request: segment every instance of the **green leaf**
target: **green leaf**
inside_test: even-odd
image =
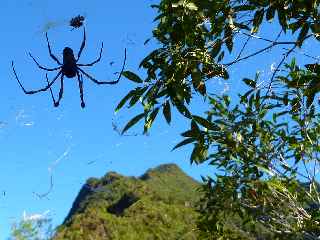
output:
[[[198,123],[209,130],[213,130],[214,131],[219,130],[219,127],[218,127],[214,124],[206,119],[203,118],[199,116],[193,115],[192,118]]]
[[[186,8],[190,9],[188,10],[193,10],[194,11],[198,10],[198,8],[194,3],[190,2],[191,3],[186,4]]]
[[[196,134],[193,136],[198,137],[202,134],[201,133],[200,128],[199,127],[196,122],[197,121],[192,120],[191,123],[191,131],[192,131]]]
[[[192,130],[190,130],[183,132],[181,135],[181,136],[186,137],[192,137],[196,138],[198,136],[198,132],[197,134],[196,132]]]
[[[252,5],[246,5],[243,4],[233,7],[233,9],[235,12],[246,11],[251,11],[255,9],[256,7]]]
[[[253,23],[253,29],[251,31],[252,33],[256,33],[258,30],[262,22],[264,14],[264,10],[263,8],[261,9],[256,11],[254,16]]]
[[[257,163],[257,168],[261,171],[265,172],[266,173],[270,176],[274,176],[275,174],[272,170],[262,166],[258,164]]]
[[[229,106],[231,102],[231,100],[230,96],[226,95],[223,95],[222,97],[224,101],[224,103],[227,105],[225,106]]]
[[[143,83],[143,81],[139,76],[134,73],[130,71],[124,71],[122,75],[126,77],[128,79],[134,82],[139,83]]]
[[[135,105],[139,100],[140,98],[141,100],[141,97],[148,88],[148,86],[146,86],[142,88],[140,87],[136,88],[136,89],[129,103],[129,108]]]
[[[141,95],[139,94],[135,94],[135,96],[134,94],[130,100],[128,108],[130,108],[136,104],[139,100],[141,97]]]
[[[278,9],[278,19],[283,31],[286,32],[287,27],[287,23],[286,14],[284,9]]]
[[[196,91],[198,87],[198,86],[200,83],[202,79],[201,76],[200,70],[196,68],[194,69],[193,70],[191,74],[191,76],[193,87]]]
[[[160,54],[163,53],[163,49],[162,48],[158,48],[160,49],[157,49],[151,52],[148,56],[143,59],[139,65],[139,68],[144,67],[148,62],[149,61],[152,59],[153,59]]]
[[[297,42],[298,47],[301,47],[309,30],[309,24],[307,23],[305,23],[302,27],[298,37]]]
[[[249,31],[250,31],[250,29],[247,25],[235,22],[233,23],[234,25],[235,26],[239,28],[242,29]]]
[[[221,62],[221,61],[224,57],[225,53],[223,50],[219,55],[217,59],[217,62]]]
[[[315,24],[311,24],[311,26],[310,26],[313,33],[319,36],[320,32],[320,24],[318,23],[313,23]]]
[[[307,95],[307,105],[306,103],[307,107],[308,108],[309,108],[313,102],[315,97],[315,94],[317,93],[313,92]]]
[[[283,102],[285,106],[287,106],[289,102],[289,96],[288,92],[286,92],[283,98]]]
[[[247,103],[248,101],[248,96],[249,96],[256,90],[252,89],[248,91],[243,95],[240,95],[240,103]]]
[[[133,90],[132,90],[120,101],[115,110],[115,112],[118,112],[130,98],[131,97],[133,96],[136,91],[136,89],[135,89]]]
[[[157,108],[152,111],[152,112],[148,117],[146,122],[144,126],[144,134],[146,134],[151,127],[159,111],[159,107],[157,107]]]
[[[153,21],[155,22],[162,18],[166,16],[166,14],[162,14],[158,15],[156,18],[155,17]]]
[[[186,117],[190,119],[192,118],[191,115],[190,111],[188,110],[186,106],[182,103],[179,103],[175,105],[179,112]]]
[[[217,56],[221,49],[222,43],[223,43],[221,39],[217,39],[213,44],[211,52],[211,56],[214,58]]]
[[[274,18],[276,8],[275,8],[272,6],[271,6],[267,9],[266,16],[267,21],[271,22]]]
[[[291,112],[289,111],[285,110],[287,111],[282,111],[274,114],[275,116],[275,118],[277,118],[287,114]]]
[[[256,88],[256,82],[254,80],[246,78],[244,78],[243,81],[244,83],[253,88]]]
[[[143,103],[146,100],[148,100],[148,102],[153,102],[157,96],[158,92],[160,88],[160,85],[156,84],[152,86],[151,86],[148,91],[147,91],[142,99]]]
[[[171,120],[171,109],[169,101],[168,102],[167,100],[163,106],[163,114],[168,124],[170,124]]]
[[[225,28],[225,34],[224,36],[226,40],[226,44],[227,48],[231,54],[233,47],[233,41],[232,30],[230,26],[228,24]]]
[[[291,28],[292,33],[295,33],[297,29],[298,30],[301,26],[301,22],[299,21],[295,21],[297,22],[290,23],[288,27],[290,30]]]
[[[320,75],[320,64],[314,63],[316,64],[306,64],[305,67],[310,71],[317,74],[318,75]]]
[[[175,151],[174,150],[183,146],[191,143],[195,141],[195,139],[193,138],[188,138],[184,140],[177,144],[171,151]]]
[[[196,164],[200,163],[207,158],[208,152],[208,150],[204,147],[198,144],[196,144],[192,152],[191,157],[191,163],[195,162]]]
[[[230,75],[229,77],[229,74],[227,70],[223,68],[221,73],[221,77],[226,80],[229,79]]]
[[[144,43],[144,45],[147,45],[148,43],[151,39],[152,38],[148,38]]]
[[[144,117],[145,117],[145,113],[140,113],[142,114],[137,115],[128,122],[122,131],[121,134],[123,134],[134,125]]]

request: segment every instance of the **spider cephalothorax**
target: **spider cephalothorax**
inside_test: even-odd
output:
[[[103,47],[103,42],[100,50],[99,57],[94,61],[88,64],[79,64],[78,62],[82,52],[85,46],[86,38],[85,28],[84,31],[83,40],[79,51],[76,59],[72,49],[66,46],[63,51],[63,63],[60,62],[56,56],[52,53],[47,34],[46,33],[46,38],[50,57],[60,66],[55,68],[50,68],[44,67],[38,63],[36,59],[29,53],[30,56],[39,68],[46,71],[50,72],[55,71],[59,71],[55,77],[50,82],[48,79],[48,75],[46,72],[46,77],[47,85],[41,89],[28,91],[24,88],[18,77],[14,67],[13,60],[12,62],[12,66],[15,77],[25,94],[33,94],[38,93],[44,91],[50,90],[51,96],[55,107],[59,106],[60,101],[63,95],[63,87],[64,75],[68,78],[72,78],[77,76],[80,94],[81,103],[81,107],[84,108],[85,106],[83,95],[83,74],[92,81],[97,84],[114,84],[118,83],[122,75],[126,61],[126,49],[122,68],[117,80],[111,81],[100,81],[96,79],[90,75],[80,68],[82,66],[92,66],[97,63],[101,60]],[[52,91],[51,87],[54,83],[60,76],[60,89],[59,93],[58,100],[55,99]]]

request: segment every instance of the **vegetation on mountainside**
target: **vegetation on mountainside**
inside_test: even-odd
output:
[[[97,240],[101,239],[105,240],[110,239],[197,239],[195,230],[196,224],[197,214],[194,207],[196,202],[199,198],[199,191],[200,184],[183,173],[176,165],[170,164],[160,166],[147,172],[139,178],[129,177],[125,177],[113,172],[107,174],[100,179],[90,178],[82,188],[74,203],[69,215],[58,229],[54,239],[93,239]]]
[[[214,221],[214,218],[204,219],[206,215],[201,212],[211,208],[221,208],[225,206],[210,205],[203,209],[198,208],[199,199],[205,199],[209,196],[200,195],[200,184],[186,175],[175,164],[167,164],[148,171],[138,178],[122,176],[114,172],[110,172],[100,179],[90,178],[82,188],[74,202],[73,206],[63,224],[57,229],[55,235],[52,228],[51,221],[47,216],[28,217],[13,225],[12,232],[10,240],[37,240],[60,239],[136,239],[200,239],[203,229],[197,229],[196,218],[206,222]],[[228,215],[221,214],[217,217],[224,222],[222,231],[228,235],[228,239],[241,239],[246,240],[263,239],[270,240],[277,236],[260,223],[251,223],[242,228],[243,217],[236,213],[229,212]],[[289,210],[290,201],[283,203],[279,202],[280,208],[278,214]],[[232,198],[224,200],[226,205]],[[300,188],[297,186],[290,186],[296,190]],[[211,195],[209,203],[213,200]],[[315,207],[309,204],[308,207]],[[202,226],[207,227],[204,223]]]

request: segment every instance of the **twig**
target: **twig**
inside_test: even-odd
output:
[[[276,75],[276,74],[279,70],[282,65],[287,57],[292,53],[297,46],[297,44],[295,44],[289,51],[287,51],[286,55],[285,53],[282,59],[279,63],[274,71],[270,80],[270,82],[268,86],[267,93],[266,91],[265,97],[262,102],[263,104],[263,102],[266,98],[266,97],[269,93],[271,90],[273,81]]]
[[[320,57],[318,57],[312,56],[306,53],[299,52],[294,50],[293,52],[296,53],[301,54],[306,57],[316,60],[318,63],[320,61]],[[284,48],[282,49],[284,50],[288,50],[290,49]]]
[[[243,52],[249,41],[252,37],[250,36],[249,35],[246,41],[242,47],[242,48],[239,53],[236,59],[235,60],[235,61],[239,59],[241,56]]]
[[[273,43],[266,47],[255,52],[244,57],[240,58],[228,63],[222,65],[229,66],[239,62],[247,59],[257,55],[270,49],[274,47],[274,46],[281,45],[285,45],[294,44],[296,47],[296,42],[273,42]]]

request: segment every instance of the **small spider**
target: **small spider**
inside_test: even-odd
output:
[[[50,57],[56,62],[58,63],[59,67],[51,68],[44,67],[38,63],[36,59],[29,53],[30,56],[39,68],[49,72],[54,71],[59,71],[55,77],[50,82],[48,79],[48,73],[46,75],[47,84],[45,87],[35,90],[27,91],[23,86],[17,75],[15,70],[13,60],[12,63],[12,67],[15,77],[19,84],[25,94],[34,94],[45,91],[50,90],[51,96],[55,107],[58,107],[63,95],[63,87],[64,75],[68,78],[73,78],[77,76],[80,93],[81,107],[84,108],[85,104],[83,97],[83,74],[92,81],[98,85],[103,84],[117,84],[121,77],[125,66],[126,60],[126,48],[125,50],[124,59],[122,69],[117,79],[113,81],[100,81],[96,79],[84,71],[79,67],[86,66],[92,66],[100,61],[101,59],[103,47],[103,42],[100,50],[99,57],[94,61],[88,64],[79,64],[78,62],[82,52],[85,46],[86,38],[85,28],[84,31],[83,40],[79,51],[77,55],[77,60],[75,57],[72,49],[66,46],[63,51],[63,63],[60,62],[56,56],[52,53],[47,34],[46,33],[46,38]],[[55,82],[60,75],[60,89],[58,99],[57,101],[54,97],[51,87]]]
[[[72,30],[76,28],[81,28],[79,27],[83,26],[83,23],[85,19],[85,17],[81,15],[79,15],[77,16],[72,18],[69,23],[70,26],[74,28]]]

